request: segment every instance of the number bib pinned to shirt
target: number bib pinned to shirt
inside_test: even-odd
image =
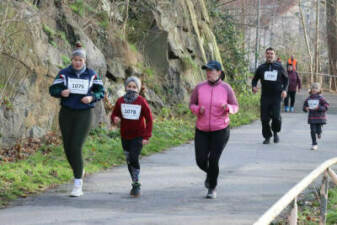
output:
[[[313,100],[308,100],[308,105],[309,109],[314,110],[312,109],[316,109],[319,105],[319,100],[315,99],[311,99]]]
[[[89,80],[85,79],[82,79],[68,78],[68,88],[70,89],[70,93],[77,94],[81,94],[86,95],[88,92],[89,84]]]
[[[139,119],[141,110],[141,105],[127,104],[122,103],[121,106],[122,115],[124,119],[137,120]]]
[[[271,81],[275,81],[277,80],[277,76],[278,72],[277,70],[272,70],[274,71],[265,71],[264,76],[264,80]]]

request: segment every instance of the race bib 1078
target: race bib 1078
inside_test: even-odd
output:
[[[139,119],[141,110],[141,105],[128,104],[122,103],[121,106],[122,115],[124,119],[137,120]]]
[[[77,94],[81,94],[86,95],[88,92],[89,84],[89,80],[85,79],[82,79],[68,78],[68,88],[70,89],[70,93]]]
[[[315,99],[311,99],[313,100],[308,100],[308,105],[309,109],[314,110],[312,109],[316,109],[319,105],[319,100]]]
[[[277,76],[278,72],[277,70],[272,70],[274,71],[265,71],[264,76],[264,80],[271,81],[275,81],[277,80]]]

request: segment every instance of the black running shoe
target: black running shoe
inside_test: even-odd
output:
[[[140,183],[133,183],[132,186],[132,190],[131,188],[130,195],[133,197],[138,197],[140,194],[140,185],[141,187]]]
[[[266,138],[263,142],[263,144],[270,144],[270,138]]]
[[[279,143],[279,137],[276,132],[274,135],[274,143]]]

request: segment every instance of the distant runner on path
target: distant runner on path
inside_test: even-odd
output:
[[[287,96],[288,77],[282,65],[275,61],[275,50],[271,47],[266,49],[265,55],[266,59],[266,62],[258,67],[255,73],[255,75],[252,81],[252,90],[254,94],[258,91],[257,84],[259,80],[261,80],[262,88],[261,98],[260,105],[261,116],[262,130],[263,137],[265,138],[263,144],[270,144],[270,139],[274,134],[274,143],[279,143],[279,137],[277,133],[281,131],[281,117],[280,113],[281,105],[281,100]],[[270,127],[270,120],[272,120],[272,123]]]
[[[230,134],[229,121],[229,114],[237,113],[239,109],[235,94],[230,85],[222,81],[221,78],[222,71],[220,62],[215,61],[210,61],[201,68],[206,71],[207,77],[207,81],[198,84],[193,91],[190,102],[190,109],[197,117],[195,136],[195,148],[196,162],[200,169],[206,172],[205,186],[208,190],[206,197],[212,199],[216,198],[216,192],[217,180],[219,173],[219,159],[228,141]]]
[[[297,72],[293,70],[293,67],[290,63],[287,67],[287,71],[288,75],[289,83],[287,94],[287,96],[284,100],[284,108],[285,112],[294,112],[294,107],[296,95],[297,90],[298,91],[300,91],[301,87],[301,80]],[[290,108],[289,105],[289,97],[290,99]]]
[[[319,83],[313,83],[311,86],[310,93],[309,91],[310,96],[305,100],[303,107],[303,111],[308,112],[308,122],[310,125],[312,144],[311,150],[317,150],[318,146],[316,136],[317,134],[317,138],[320,139],[322,134],[322,126],[327,123],[326,122],[326,112],[328,109],[329,105],[325,99],[321,94],[321,87]]]

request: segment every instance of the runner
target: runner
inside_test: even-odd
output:
[[[136,76],[130,76],[125,82],[125,86],[126,94],[117,100],[111,118],[111,122],[114,124],[121,122],[120,130],[122,139],[122,146],[125,154],[128,167],[132,182],[132,188],[129,194],[133,197],[138,197],[140,194],[140,185],[139,179],[140,169],[139,158],[143,145],[148,144],[152,133],[152,116],[150,108],[145,98],[139,95],[141,88],[141,82]],[[145,118],[146,124],[143,122]]]
[[[313,83],[311,86],[310,93],[309,91],[310,96],[306,99],[303,106],[303,110],[304,112],[308,112],[308,122],[310,125],[311,132],[312,144],[311,150],[317,150],[318,146],[316,136],[316,134],[318,139],[322,138],[321,137],[322,131],[322,126],[327,123],[326,122],[326,112],[328,109],[329,105],[325,99],[321,94],[321,88],[319,83]]]
[[[263,144],[269,144],[272,136],[274,133],[274,143],[279,143],[279,137],[277,133],[281,131],[281,117],[280,113],[281,103],[281,98],[285,98],[287,94],[286,90],[288,86],[288,77],[285,72],[281,64],[275,61],[275,50],[271,47],[266,49],[265,58],[266,56],[266,62],[258,67],[255,73],[255,75],[252,81],[252,90],[254,94],[258,91],[257,84],[259,80],[261,80],[262,88],[260,107],[261,114],[262,132],[263,136],[265,139]],[[270,119],[272,119],[272,123],[270,127]]]
[[[61,70],[56,77],[49,89],[50,95],[56,98],[60,98],[61,109],[59,113],[59,125],[61,130],[64,150],[68,161],[73,171],[74,177],[74,186],[70,196],[77,197],[83,195],[82,187],[83,185],[83,180],[82,178],[84,174],[82,154],[82,148],[89,131],[92,119],[92,108],[94,108],[96,102],[104,97],[104,89],[102,81],[95,71],[86,67],[86,53],[79,42],[76,45],[77,48],[73,51],[71,65]]]
[[[287,96],[284,100],[284,108],[285,112],[294,112],[294,107],[297,88],[299,92],[301,88],[301,80],[297,72],[293,70],[293,67],[290,63],[288,66],[287,72],[288,70],[289,88],[288,86]],[[289,105],[289,97],[290,99],[290,108]]]
[[[219,62],[212,60],[201,68],[206,71],[207,77],[207,81],[198,84],[193,91],[190,103],[190,109],[197,117],[195,136],[195,148],[196,162],[200,169],[206,172],[205,186],[208,190],[206,197],[212,199],[216,198],[216,192],[217,180],[219,173],[219,159],[228,141],[230,135],[229,120],[229,114],[233,114],[237,112],[239,107],[234,93],[230,85],[222,81],[221,80],[222,69]]]

